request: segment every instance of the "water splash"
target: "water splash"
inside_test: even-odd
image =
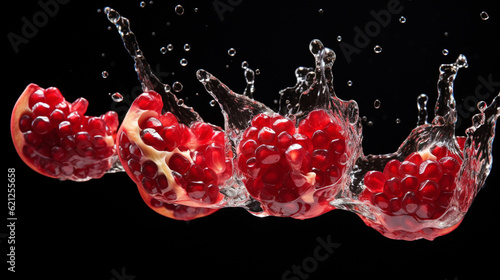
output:
[[[315,60],[315,67],[299,67],[295,70],[296,84],[280,91],[278,114],[297,122],[306,117],[310,111],[320,108],[326,110],[345,131],[353,170],[346,170],[347,178],[345,186],[331,197],[331,204],[337,208],[352,211],[371,221],[382,223],[380,210],[358,200],[358,196],[365,188],[363,180],[365,174],[371,170],[382,170],[389,160],[395,159],[402,160],[413,152],[428,150],[432,145],[441,144],[463,160],[456,182],[457,186],[450,208],[439,219],[426,221],[422,226],[428,227],[430,222],[432,227],[444,229],[459,224],[480,188],[484,183],[491,170],[492,158],[492,146],[496,123],[500,113],[500,95],[496,97],[488,107],[484,101],[477,105],[481,112],[472,117],[473,125],[467,129],[465,137],[456,137],[455,128],[457,117],[456,104],[453,92],[453,84],[459,70],[468,66],[464,55],[459,55],[454,63],[440,65],[437,87],[438,96],[434,108],[434,118],[428,123],[428,96],[422,93],[417,99],[417,125],[397,150],[393,153],[378,155],[364,155],[361,148],[362,134],[362,120],[357,103],[353,100],[345,101],[338,98],[334,92],[332,68],[336,58],[335,54],[330,48],[325,48],[319,40],[313,40],[308,47]],[[246,65],[243,69],[247,85],[242,95],[233,91],[206,70],[201,69],[196,72],[196,77],[219,105],[224,116],[226,134],[230,140],[233,153],[242,132],[247,128],[252,117],[260,113],[275,114],[270,108],[252,98],[255,90],[255,72]],[[154,90],[163,96],[164,110],[175,114],[181,122],[188,125],[195,121],[201,121],[201,117],[191,108],[186,106],[176,98],[169,85],[164,85],[152,72],[138,45],[134,34],[130,29],[129,21],[110,8],[105,8],[107,17],[117,28],[125,46],[135,63],[135,69],[144,91]],[[244,190],[241,182],[235,179],[235,187],[221,190],[226,196],[236,198],[225,206],[242,206],[254,212],[258,211],[259,207]],[[228,54],[233,57],[236,51],[230,48]],[[465,139],[465,143],[462,147],[458,142]]]
[[[122,16],[116,11],[106,6],[105,12],[109,21],[115,25],[121,37],[126,49],[134,61],[135,65],[135,70],[144,92],[155,91],[162,96],[164,105],[163,110],[165,111],[169,111],[175,114],[180,122],[188,125],[195,121],[202,121],[202,120],[198,113],[191,108],[181,103],[173,93],[165,90],[166,85],[162,83],[158,77],[154,75],[149,64],[146,60],[139,46],[135,35],[130,28],[130,23],[128,19]]]

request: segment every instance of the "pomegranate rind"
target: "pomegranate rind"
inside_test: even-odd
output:
[[[181,205],[174,207],[168,207],[174,205],[169,205],[166,203],[155,201],[158,203],[155,205],[153,204],[153,200],[149,194],[141,188],[138,188],[141,197],[148,207],[157,213],[168,218],[181,221],[189,221],[200,218],[210,215],[219,210],[220,209],[214,208],[209,208],[193,207]],[[182,208],[182,213],[178,210],[172,210],[168,208]]]
[[[21,116],[31,111],[28,104],[30,95],[41,88],[38,85],[31,83],[25,89],[18,99],[15,104],[11,115],[10,130],[13,143],[17,153],[28,167],[42,175],[53,178],[57,178],[57,177],[46,174],[43,170],[36,166],[29,160],[27,159],[22,150],[25,142],[24,137],[19,127],[19,121]]]

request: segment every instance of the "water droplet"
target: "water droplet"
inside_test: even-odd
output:
[[[111,97],[114,102],[119,102],[123,101],[124,97],[123,99],[123,95],[119,94],[121,93],[116,92],[112,94],[111,93]]]
[[[486,11],[482,11],[480,14],[481,19],[484,20],[488,20],[489,18],[489,16],[487,12]]]
[[[479,101],[481,102],[478,102],[477,107],[481,112],[485,112],[483,111],[486,110],[487,106],[487,103],[484,101]]]
[[[173,83],[172,88],[175,92],[179,92],[182,91],[183,87],[182,83],[181,83],[177,81]]]
[[[377,54],[382,52],[382,47],[380,45],[376,45],[374,48],[374,52],[377,53]]]
[[[260,75],[261,72],[260,69],[256,69],[255,72],[256,75]]]
[[[381,105],[381,101],[378,99],[377,98],[374,102],[374,107],[375,109],[379,109]]]
[[[228,49],[228,55],[231,56],[235,56],[236,52],[237,51],[233,48],[229,48],[231,49]]]
[[[178,99],[177,104],[177,105],[181,106],[184,105],[184,100],[182,99]]]
[[[97,13],[101,13],[103,11],[101,9],[97,9]]]
[[[184,46],[184,51],[190,51],[191,49],[191,48],[190,44],[186,43]]]
[[[445,31],[447,32],[444,32],[444,36],[449,36],[449,32]]]
[[[107,78],[109,75],[110,74],[106,71],[102,71],[101,75],[102,75],[103,78]]]
[[[172,44],[168,44],[167,46],[167,50],[170,51],[172,51],[174,47]]]
[[[370,121],[367,122],[367,126],[370,127],[372,127],[374,123],[374,122],[370,120]]]
[[[442,52],[443,55],[447,56],[449,54],[449,50],[447,49],[443,49]]]
[[[199,8],[195,7],[194,10],[194,11],[196,14],[199,10]]]
[[[167,50],[165,47],[161,47],[160,50],[161,54],[166,54]]]
[[[318,11],[319,14],[323,14],[324,12],[324,11],[321,7]]]
[[[342,38],[339,34],[336,39],[337,39],[338,42],[341,42],[342,40]]]
[[[406,17],[402,16],[399,18],[399,22],[402,23],[406,23],[406,19],[407,21]]]
[[[177,5],[175,8],[175,13],[180,16],[184,14],[184,7],[181,5]]]
[[[249,67],[249,63],[247,61],[243,61],[241,65],[242,70],[243,69],[247,69]]]
[[[171,90],[171,86],[169,84],[165,84],[164,87],[165,92],[170,92]]]
[[[188,62],[187,59],[183,58],[180,60],[180,65],[183,66],[187,66]]]
[[[347,84],[349,87],[353,85],[353,84],[352,80],[348,80],[347,83]]]
[[[396,124],[400,124],[401,122],[400,118],[396,118],[395,120]]]
[[[156,36],[156,32],[153,31],[151,34],[153,37]]]
[[[214,100],[211,100],[209,103],[209,105],[212,107],[216,107],[214,106],[218,103]]]
[[[140,7],[143,8],[146,6],[146,2],[145,1],[141,1],[140,3]]]

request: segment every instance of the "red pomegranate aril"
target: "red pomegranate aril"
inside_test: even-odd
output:
[[[40,103],[36,103],[35,106],[32,107],[32,113],[37,116],[49,116],[52,111],[50,105],[47,104],[42,102],[38,102]]]
[[[57,126],[60,123],[65,120],[65,116],[64,112],[58,109],[54,109],[56,110],[53,110],[49,117],[50,122],[53,126]]]
[[[141,131],[141,138],[144,142],[146,144],[153,147],[157,150],[161,151],[165,150],[166,146],[166,144],[164,140],[156,130],[152,128],[147,128]]]
[[[202,145],[207,143],[211,140],[214,133],[213,129],[212,128],[209,124],[202,122],[197,122],[193,124],[191,128],[194,133],[197,137],[198,143]]]
[[[149,160],[143,163],[142,162],[141,174],[148,178],[153,178],[156,176],[158,169],[157,165],[153,162],[153,161]]]
[[[162,134],[166,147],[165,149],[168,151],[172,151],[176,148],[177,148],[180,143],[181,136],[179,130],[177,126],[172,125],[164,128]]]
[[[280,152],[283,152],[287,150],[290,145],[294,142],[294,139],[292,135],[286,131],[283,131],[278,135],[276,144],[279,149]]]
[[[240,151],[243,155],[247,157],[253,154],[258,145],[256,141],[252,139],[250,139],[246,141],[240,146]]]
[[[251,124],[251,126],[256,128],[259,129],[266,126],[268,127],[270,126],[271,118],[271,117],[265,114],[260,114],[258,115],[252,119]]]
[[[419,171],[419,177],[422,179],[428,179],[436,181],[439,181],[442,175],[442,169],[439,163],[433,160],[427,160],[420,164]]]
[[[31,124],[33,120],[32,120],[31,116],[27,115],[22,115],[19,121],[19,128],[22,133],[26,132],[32,129]]]
[[[408,156],[405,160],[406,161],[408,161],[412,162],[418,166],[423,162],[423,159],[419,152],[414,152]]]
[[[400,176],[400,169],[401,163],[399,160],[393,159],[394,160],[390,160],[386,165],[383,172],[387,178],[398,177]]]
[[[383,173],[379,171],[370,171],[365,175],[364,179],[364,183],[367,188],[373,193],[381,192],[383,190],[386,179]]]
[[[442,168],[443,173],[454,175],[456,175],[458,172],[460,168],[460,165],[457,160],[451,157],[444,157],[438,160]]]
[[[84,98],[77,98],[71,105],[73,111],[77,112],[81,115],[84,115],[87,110],[88,106],[88,101]]]
[[[204,172],[202,168],[198,165],[193,163],[194,164],[191,164],[188,170],[185,175],[187,176],[185,177],[191,181],[202,181],[204,178]]]
[[[331,183],[335,184],[341,178],[342,174],[342,170],[337,166],[330,166],[326,171],[326,173],[329,177]]]
[[[205,156],[207,166],[213,170],[218,173],[221,173],[225,171],[226,167],[225,156],[225,152],[223,148],[215,145],[216,144],[210,144],[206,149],[204,154]]]
[[[334,152],[336,154],[340,155],[344,153],[345,151],[346,146],[345,145],[345,140],[341,139],[335,139],[331,141],[329,145],[329,150]]]
[[[402,208],[409,214],[410,214],[414,213],[417,209],[419,205],[419,201],[415,194],[412,192],[407,192],[404,196],[402,202]]]
[[[409,175],[406,175],[401,181],[401,189],[403,193],[403,194],[407,192],[416,192],[418,188],[419,184],[419,181],[417,177]]]
[[[374,205],[378,206],[380,209],[385,210],[389,208],[389,198],[383,193],[378,193],[373,196],[373,201]]]
[[[302,164],[306,155],[306,153],[304,149],[301,145],[297,144],[294,144],[289,146],[285,153],[285,156],[287,161],[292,169],[293,170],[300,170],[302,166]]]
[[[313,145],[316,149],[325,149],[329,148],[330,144],[330,139],[328,135],[323,131],[321,130],[317,130],[312,136],[311,141]],[[334,144],[333,150],[334,149],[337,148]]]
[[[264,184],[273,185],[280,183],[283,177],[284,170],[280,168],[280,167],[276,165],[272,165],[264,171],[261,177],[261,179]]]
[[[281,158],[279,150],[275,146],[267,145],[262,145],[257,148],[255,152],[256,156],[256,158],[260,163],[269,165],[270,164],[277,163],[280,159]]]
[[[444,174],[441,178],[439,182],[439,184],[441,191],[445,192],[449,192],[454,190],[456,187],[455,178],[457,178],[453,175],[449,174]]]
[[[270,128],[268,127],[263,127],[259,132],[257,138],[260,143],[267,144],[272,144],[275,140],[276,136],[276,132]]]
[[[48,117],[44,116],[37,116],[33,121],[31,125],[32,129],[37,133],[42,135],[48,133],[52,128],[52,126]]]
[[[426,180],[421,184],[417,194],[420,199],[432,200],[433,201],[437,199],[439,195],[439,185],[435,182],[431,180]]]
[[[283,118],[278,118],[272,125],[272,130],[276,132],[278,135],[282,132],[286,132],[291,135],[292,134],[294,134],[295,130],[295,128],[293,122],[287,119]]]
[[[401,183],[400,179],[396,177],[392,177],[385,182],[383,192],[388,195],[392,197],[399,197],[401,194]]]
[[[399,167],[399,173],[402,174],[407,175],[411,175],[416,176],[418,173],[418,166],[414,163],[410,161],[405,160],[404,163],[403,161]]]
[[[183,174],[187,172],[190,166],[190,161],[180,153],[174,153],[170,158],[168,162],[168,164],[169,168],[180,173],[181,174]]]

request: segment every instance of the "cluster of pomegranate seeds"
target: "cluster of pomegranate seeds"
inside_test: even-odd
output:
[[[21,157],[37,171],[47,176],[67,180],[83,181],[93,178],[100,178],[111,167],[115,159],[115,152],[114,139],[118,125],[118,116],[113,110],[98,117],[84,116],[88,106],[88,101],[82,97],[71,103],[67,102],[58,89],[53,87],[44,89],[32,84],[27,89],[16,105],[13,112],[13,121],[18,120],[18,124],[13,124],[11,129],[20,131],[12,131],[13,136],[16,147],[21,149],[22,153]],[[23,135],[23,143],[19,143],[20,138],[16,138],[19,132]]]
[[[258,114],[252,119],[250,127],[245,130],[238,147],[238,155],[237,162],[239,170],[243,173],[246,187],[252,197],[261,202],[264,209],[268,214],[278,216],[288,216],[301,219],[317,216],[332,209],[326,199],[332,197],[332,188],[328,188],[338,183],[343,174],[348,157],[346,150],[346,142],[341,129],[324,110],[313,110],[306,118],[302,120],[297,128],[292,121],[279,115],[270,116],[265,114]]]
[[[149,92],[141,95],[136,99],[123,123],[118,136],[119,157],[126,171],[138,185],[151,198],[159,203],[153,203],[157,208],[160,202],[166,207],[175,207],[168,205],[173,204],[200,207],[212,207],[223,199],[223,195],[219,191],[219,186],[223,186],[228,179],[232,177],[232,160],[226,153],[226,139],[223,131],[219,128],[197,120],[189,126],[178,122],[177,118],[170,112],[161,115],[162,101],[160,95],[155,92]]]
[[[417,231],[421,222],[440,218],[449,207],[456,185],[455,181],[462,161],[456,154],[449,152],[447,148],[441,145],[436,145],[427,152],[415,152],[411,154],[402,162],[395,159],[388,162],[383,171],[368,171],[364,178],[365,189],[360,195],[360,200],[367,201],[381,210],[386,214],[385,222],[390,229],[380,229],[399,233],[391,229],[400,229],[402,235]],[[428,233],[432,231],[429,228]]]

